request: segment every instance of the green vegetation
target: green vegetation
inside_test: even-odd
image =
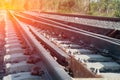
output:
[[[85,14],[88,10],[88,4],[89,6],[88,0],[54,0],[48,1],[50,0],[44,0],[43,2],[45,3],[42,9],[44,11],[50,11],[64,13],[81,13]]]
[[[47,7],[42,10],[46,11],[50,11],[64,13],[73,13],[86,14],[98,16],[102,16],[115,17],[120,17],[120,0],[96,0],[98,1],[94,0],[51,0],[50,2],[47,0],[46,1],[46,3],[45,1]]]
[[[98,2],[91,2],[90,5],[90,9],[89,13],[93,15],[106,16],[119,17],[120,17],[120,0],[101,0]]]
[[[3,8],[17,10],[35,10],[44,11],[53,12],[66,13],[70,13],[85,14],[93,15],[102,16],[116,17],[120,17],[120,0],[0,0],[0,8],[3,9]]]

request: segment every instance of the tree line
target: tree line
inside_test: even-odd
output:
[[[71,13],[86,14],[92,15],[103,16],[118,17],[120,17],[120,0],[0,0],[0,8],[4,8],[16,10],[32,10],[47,11],[53,12],[66,13]],[[10,1],[8,2],[5,1]]]
[[[64,13],[74,13],[85,14],[98,16],[102,16],[115,17],[120,17],[120,0],[49,0],[51,1],[47,0],[40,0],[41,4],[40,10],[45,11],[50,11]]]

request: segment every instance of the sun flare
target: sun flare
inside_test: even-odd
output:
[[[30,1],[24,0],[0,0],[0,9],[13,10],[19,10],[32,9],[38,7],[37,5],[39,4],[41,0],[28,0]],[[35,6],[33,6],[33,4],[38,4]],[[31,3],[32,3],[32,4],[31,5]]]

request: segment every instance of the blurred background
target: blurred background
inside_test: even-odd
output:
[[[26,10],[39,11],[52,12],[67,13],[83,14],[93,15],[97,16],[101,16],[116,17],[120,17],[120,0],[0,0],[0,9],[5,9],[20,10]]]

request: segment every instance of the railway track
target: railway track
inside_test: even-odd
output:
[[[13,14],[11,11],[12,16],[16,19],[18,23],[22,26],[24,25],[23,29],[25,28],[29,30],[35,37],[44,47],[44,48],[48,50],[49,54],[58,62],[71,77],[73,77],[73,79],[77,77],[82,77],[86,78],[91,77],[103,77],[102,79],[106,79],[112,80],[113,78],[117,80],[119,79],[120,72],[119,55],[119,51],[120,47],[119,40],[115,40],[115,39],[93,33],[70,27],[67,26],[59,23],[59,24],[49,20],[48,21],[42,18],[40,22],[40,19],[36,20],[34,18],[30,17],[26,16],[28,17],[18,14]],[[47,58],[44,59],[48,59],[48,55],[47,55],[43,57],[47,57]],[[97,79],[101,79],[102,78],[95,78]],[[47,60],[47,61],[48,62],[50,60]]]
[[[22,36],[18,30],[14,25],[12,21],[7,17],[9,16],[6,16],[6,21],[5,19],[6,25],[6,29],[5,27],[6,33],[6,39],[5,37],[6,45],[5,43],[6,55],[4,56],[5,68],[6,72],[5,76],[6,75],[3,79],[4,80],[10,79],[14,80],[18,80],[19,78],[19,80],[24,79],[28,80],[30,79],[39,80],[43,80],[43,78],[45,79],[45,75],[48,75],[46,71],[45,74],[42,78],[42,74],[41,72],[43,72],[43,68],[45,72],[46,68],[45,70],[43,64],[41,61],[38,61],[40,57],[35,57],[38,55],[36,51],[33,55],[33,52],[30,56],[30,51],[27,47],[29,46],[25,46],[28,44],[25,44],[25,42]],[[32,55],[33,57],[33,61],[30,61],[31,57]],[[40,69],[42,70],[39,72],[38,70],[37,72],[34,70],[37,70]],[[50,80],[51,79],[47,79],[45,80]],[[33,70],[34,72],[31,71]],[[39,76],[40,74],[41,76]]]
[[[119,29],[120,31],[119,27],[120,23],[120,18],[116,18],[100,17],[93,16],[79,15],[67,14],[51,13],[47,12],[49,13],[46,13],[42,12],[44,13],[32,12],[25,12],[23,13],[30,14],[31,14],[38,17],[42,17],[56,21],[60,22],[65,23],[68,25],[71,25],[78,28],[89,31],[96,33],[105,35],[116,38],[119,38],[119,33],[120,35]]]
[[[22,79],[29,80],[81,80],[119,80],[120,78],[120,70],[119,53],[120,45],[119,40],[111,38],[108,37],[103,35],[97,34],[87,31],[72,27],[62,23],[48,19],[41,17],[43,18],[36,18],[30,15],[27,16],[22,13],[14,13],[11,11],[9,12],[5,12],[4,20],[2,20],[1,26],[4,26],[0,30],[1,35],[0,38],[0,47],[1,59],[2,63],[0,73],[0,79],[7,80],[24,80]]]
[[[110,40],[115,41],[113,42],[118,42],[119,44],[120,40],[111,38],[106,36],[93,33],[92,32],[88,30],[87,32],[87,30],[83,30],[83,29],[76,27],[72,27],[75,25],[71,26],[70,26],[66,24],[65,24],[61,21],[56,21],[49,18],[49,19],[38,16],[33,16],[33,14],[27,13],[29,14],[21,13],[24,15],[28,17],[30,17],[34,19],[48,21],[50,24],[50,22],[55,24],[60,25],[64,27],[65,27],[76,30],[77,31],[83,32],[93,35],[104,38]],[[96,30],[99,28],[95,29]],[[102,31],[101,29],[100,31]],[[75,24],[75,23],[74,22],[74,24]],[[105,31],[106,31],[106,30],[105,29]],[[98,32],[98,31],[97,30],[97,32]]]
[[[3,80],[37,80],[71,80],[71,77],[66,73],[61,65],[59,65],[49,53],[40,43],[35,37],[28,29],[24,24],[18,23],[20,22],[14,19],[14,18],[7,14],[7,12],[6,11],[6,15],[4,19],[5,23],[5,52],[6,52],[4,56],[4,63],[5,67],[2,67],[5,69],[5,73],[3,77]]]

